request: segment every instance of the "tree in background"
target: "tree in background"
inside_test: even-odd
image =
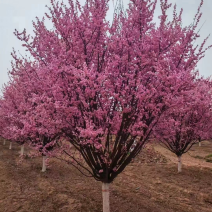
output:
[[[176,103],[176,107],[174,107],[168,111],[164,113],[162,117],[155,130],[156,134],[156,139],[158,139],[163,145],[165,147],[172,152],[178,157],[178,172],[182,171],[181,157],[184,153],[188,152],[193,145],[199,142],[199,138],[208,138],[210,131],[204,123],[210,122],[212,113],[212,105],[211,98],[212,100],[211,91],[211,82],[204,80],[198,80],[196,83],[196,88],[190,91],[189,91],[188,95],[183,104]],[[177,97],[175,102],[179,101]]]
[[[42,80],[42,76],[40,73],[36,63],[27,61],[27,59],[22,59],[18,58],[15,51],[11,54],[15,60],[15,63],[12,64],[12,69],[10,73],[11,82],[5,87],[1,106],[1,114],[2,120],[7,119],[10,123],[4,126],[6,127],[3,135],[9,140],[17,143],[22,145],[21,154],[23,154],[23,147],[24,143],[27,143],[36,150],[37,155],[43,154],[43,166],[42,171],[45,172],[46,170],[46,151],[50,152],[56,144],[55,140],[59,139],[59,134],[55,133],[53,124],[55,120],[51,122],[51,128],[48,121],[53,119],[52,112],[54,109],[51,104],[47,101],[42,100],[45,89],[45,85]],[[45,107],[45,114],[49,114],[47,120],[43,120],[42,113]],[[48,108],[44,102],[47,102]],[[49,98],[46,97],[47,93],[45,93],[45,98]],[[34,70],[37,68],[36,73]]]
[[[0,113],[1,121],[1,136],[10,141],[10,145],[9,149],[12,149],[12,142],[16,142],[22,146],[21,149],[21,155],[23,155],[23,151],[24,139],[20,134],[18,131],[24,127],[23,123],[21,121],[21,113],[19,109],[20,109],[22,103],[21,94],[17,89],[16,90],[17,84],[13,81],[11,81],[8,85],[4,87],[3,98],[1,101],[1,115]]]

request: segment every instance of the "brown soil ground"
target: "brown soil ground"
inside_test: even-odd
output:
[[[111,185],[111,192],[110,196],[111,206],[111,212],[212,212],[212,163],[206,162],[205,157],[212,153],[212,142],[203,142],[202,147],[194,146],[191,151],[183,156],[183,172],[178,174],[176,164],[177,160],[175,156],[158,145],[154,144],[155,152],[150,145],[148,150],[144,150],[132,164],[128,166],[124,172],[118,176],[116,180]],[[41,173],[42,158],[28,158],[18,165],[20,146],[14,145],[12,150],[8,149],[8,142],[4,147],[1,140],[0,145],[0,212],[98,212],[102,211],[101,184],[93,179],[84,177],[73,167],[55,159],[50,159],[50,167],[46,173]]]

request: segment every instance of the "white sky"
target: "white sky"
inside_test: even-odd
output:
[[[20,41],[13,35],[14,29],[21,31],[26,27],[27,32],[31,34],[33,30],[32,23],[36,16],[42,19],[44,13],[48,11],[45,5],[50,5],[50,0],[0,0],[0,89],[4,83],[7,83],[8,79],[7,71],[11,68],[10,62],[12,58],[10,54],[13,47],[18,50],[23,54],[25,53]],[[177,3],[178,12],[182,6],[184,10],[183,19],[183,23],[187,25],[191,23],[196,12],[199,4],[201,0],[169,0],[170,3]],[[212,0],[204,0],[204,4],[202,9],[203,15],[201,21],[200,26],[205,22],[204,26],[201,30],[201,36],[200,41],[212,32],[212,27],[211,23],[212,17]],[[199,64],[198,67],[200,74],[206,77],[212,75],[212,49],[206,53],[206,55]],[[112,20],[113,14],[113,4],[111,0],[110,9],[108,15],[108,19]],[[159,3],[155,13],[155,21],[157,21],[157,17],[161,14],[160,13]],[[128,4],[129,0],[123,0],[126,8]],[[212,44],[212,36],[207,44]],[[80,2],[84,2],[86,0],[79,0]],[[172,14],[172,10],[170,10],[170,15]],[[68,0],[64,0],[65,3]]]

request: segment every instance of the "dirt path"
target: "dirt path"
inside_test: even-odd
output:
[[[91,178],[84,177],[75,169],[69,165],[53,159],[50,160],[50,167],[46,173],[41,173],[41,168],[42,158],[29,158],[24,160],[22,164],[18,165],[20,146],[15,145],[12,150],[8,150],[8,145],[4,146],[0,143],[0,212],[98,212],[102,212],[101,183],[95,181]],[[119,175],[115,181],[111,184],[110,190],[111,212],[207,212],[212,212],[212,194],[211,190],[212,182],[211,178],[212,174],[212,169],[188,166],[184,166],[183,172],[178,175],[175,163],[170,162],[166,163],[164,159],[158,154],[153,155],[144,151],[138,157],[123,173]]]

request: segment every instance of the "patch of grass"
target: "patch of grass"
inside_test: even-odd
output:
[[[212,163],[212,154],[210,154],[204,157],[202,157],[198,155],[192,156],[194,158],[198,159],[202,159],[206,161],[207,162],[208,162]]]
[[[206,158],[212,158],[212,154],[210,154],[205,157]]]
[[[198,155],[196,155],[192,157],[195,157],[193,158],[200,159],[204,159],[204,158]]]
[[[208,162],[212,163],[212,154],[210,154],[205,157],[206,162]]]

